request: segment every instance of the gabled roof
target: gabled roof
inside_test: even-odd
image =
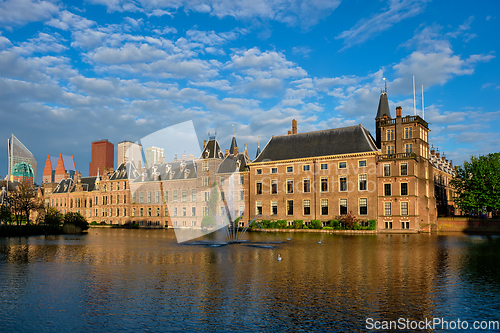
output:
[[[387,94],[386,92],[382,92],[380,96],[377,114],[376,119],[382,118],[385,116],[391,118],[389,106],[388,101]]]
[[[355,126],[290,135],[276,136],[271,139],[253,163],[258,162],[286,160],[291,159],[315,157],[377,151],[375,141],[367,129],[360,125]]]
[[[200,159],[209,158],[223,158],[223,153],[221,149],[219,144],[216,139],[210,139],[204,148],[201,157],[200,155]]]
[[[218,173],[226,173],[241,172],[246,171],[247,164],[251,162],[246,156],[244,153],[240,153],[236,156],[232,155],[234,154],[229,154],[219,166],[217,172]]]

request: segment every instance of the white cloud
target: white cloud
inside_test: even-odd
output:
[[[344,76],[331,78],[314,78],[314,84],[316,88],[320,91],[328,91],[328,89],[334,86],[345,85],[353,85],[357,84],[360,80],[360,78],[356,76],[352,75],[348,76]]]
[[[50,35],[39,31],[38,37],[30,39],[26,42],[21,43],[18,47],[13,47],[12,50],[18,53],[25,55],[35,53],[60,53],[66,50],[68,48],[64,45],[58,42],[62,39],[60,35],[56,33],[54,35]]]
[[[266,0],[246,1],[248,0],[207,0],[203,2],[196,0],[163,1],[155,0],[141,0],[137,1],[127,0],[89,0],[89,2],[106,6],[109,12],[141,11],[150,16],[160,16],[167,15],[172,16],[176,14],[168,10],[178,10],[182,7],[186,13],[193,12],[209,14],[220,19],[227,17],[231,17],[239,20],[249,20],[258,19],[263,21],[272,20],[293,26],[299,25],[306,29],[316,24],[322,19],[330,15],[340,4],[340,0],[284,0],[280,1]]]
[[[306,46],[300,46],[296,47],[293,47],[292,50],[292,54],[301,55],[304,57],[309,57],[309,55],[312,51],[311,48],[310,48]]]
[[[100,63],[111,64],[109,65],[126,63],[149,62],[166,57],[168,55],[162,50],[160,50],[148,44],[143,44],[137,45],[128,43],[119,48],[101,47],[92,52],[87,55],[89,59],[94,62]]]
[[[344,49],[352,46],[353,45],[362,43],[381,32],[389,29],[395,24],[400,22],[405,19],[415,16],[423,12],[426,4],[429,0],[389,0],[389,7],[386,11],[374,15],[368,19],[362,19],[349,30],[343,32],[334,38],[339,39],[343,39],[345,44]]]
[[[217,89],[223,91],[228,91],[232,90],[230,83],[228,80],[216,80],[212,81],[196,82],[190,81],[189,84],[192,85],[199,87],[205,87]]]
[[[65,31],[72,30],[82,30],[87,29],[94,25],[95,22],[87,19],[78,15],[76,15],[66,10],[60,12],[58,18],[54,18],[46,23],[47,25],[55,27]]]
[[[59,7],[52,1],[28,0],[8,0],[0,2],[0,26],[22,25],[28,22],[42,21],[50,18],[59,11]]]

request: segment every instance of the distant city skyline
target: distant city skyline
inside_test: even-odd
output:
[[[46,156],[73,155],[77,169],[87,176],[92,141],[106,138],[115,145],[124,140],[136,141],[161,129],[192,120],[199,145],[217,130],[220,146],[229,150],[234,129],[240,148],[247,142],[250,157],[254,158],[259,138],[262,149],[272,136],[287,134],[292,119],[298,119],[298,133],[362,124],[374,135],[374,119],[380,91],[386,82],[390,109],[393,117],[397,104],[403,107],[403,115],[421,114],[423,85],[425,102],[425,120],[430,123],[430,142],[458,165],[471,155],[499,151],[500,102],[497,97],[500,91],[498,51],[499,4],[495,2],[435,1],[424,0],[340,1],[289,2],[264,0],[260,2],[211,0],[200,3],[187,0],[175,2],[116,0],[61,1],[49,0],[7,0],[0,3],[0,115],[4,144],[0,146],[0,176],[8,173],[8,155],[5,143],[12,133],[33,153],[38,163],[36,173],[41,175]],[[416,111],[413,106],[413,76],[415,76]],[[196,153],[178,149],[177,155]],[[165,152],[165,160],[173,160],[173,154]]]

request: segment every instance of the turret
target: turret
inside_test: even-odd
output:
[[[387,95],[386,91],[381,92],[378,108],[377,113],[375,120],[376,122],[376,144],[378,149],[382,148],[381,147],[381,140],[382,142],[381,133],[381,122],[385,119],[391,119],[390,111],[388,101]]]

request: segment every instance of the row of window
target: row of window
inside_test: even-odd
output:
[[[368,215],[367,202],[367,198],[359,198],[359,215]],[[311,214],[311,199],[306,199],[302,201],[302,212],[305,217]],[[345,215],[348,211],[347,199],[339,199],[339,209],[338,211],[340,215]],[[329,208],[329,199],[321,199],[321,215],[330,215]],[[294,200],[286,200],[286,215],[294,216]],[[278,201],[270,201],[270,215],[278,215]],[[256,201],[256,215],[263,215],[262,201]]]
[[[405,216],[409,215],[409,203],[407,202],[400,202],[400,215]],[[384,215],[387,216],[391,216],[392,214],[392,203],[390,202],[384,202]]]
[[[345,161],[341,161],[343,162],[338,162],[338,169],[346,169],[347,167],[347,162]],[[311,165],[309,164],[305,164],[303,165],[302,166],[302,171],[306,172],[311,170]],[[365,160],[361,160],[359,161],[358,162],[358,167],[366,167],[367,165],[367,161]],[[320,165],[320,169],[323,170],[328,170],[328,163],[321,163]],[[294,172],[294,167],[292,166],[286,166],[286,173],[290,173]],[[278,168],[276,167],[272,167],[271,170],[271,174],[277,174],[278,172]],[[256,173],[257,175],[261,175],[263,171],[261,168],[257,168]]]
[[[407,176],[408,174],[408,164],[406,163],[400,163],[400,175],[403,176]],[[383,167],[383,176],[386,177],[390,177],[391,175],[391,164],[384,164]]]
[[[120,182],[114,182],[116,183],[110,182],[109,183],[104,185],[103,188],[103,189],[106,193],[107,187],[108,184],[109,186],[109,190],[112,191],[115,189],[117,191],[121,190],[120,189]],[[127,188],[127,181],[124,181],[123,184],[123,190],[126,190]],[[113,184],[117,185],[114,188]]]
[[[387,148],[387,154],[391,155],[395,154],[395,146],[391,145],[388,145]],[[408,153],[412,153],[413,151],[413,144],[405,144],[405,152]]]
[[[401,196],[405,196],[408,195],[408,183],[400,183],[400,194]],[[384,186],[384,196],[391,196],[392,194],[392,184],[388,183],[385,183]]]
[[[347,185],[353,182],[348,181],[347,176],[339,176],[338,182],[333,181],[334,184],[338,183],[339,191],[349,191],[349,186]],[[368,190],[367,174],[358,175],[358,191],[364,191]],[[302,182],[302,193],[311,193],[311,182],[310,178],[304,178]],[[320,182],[320,188],[321,192],[329,192],[329,181],[328,177],[321,177]],[[286,193],[290,194],[294,193],[294,180],[289,178],[286,182]],[[271,180],[270,185],[270,194],[278,194],[278,180]],[[256,194],[263,194],[263,181],[256,181]]]
[[[405,127],[404,130],[404,139],[411,139],[413,138],[413,134],[412,127]],[[387,141],[391,141],[395,140],[394,135],[394,129],[389,129],[386,131]]]

